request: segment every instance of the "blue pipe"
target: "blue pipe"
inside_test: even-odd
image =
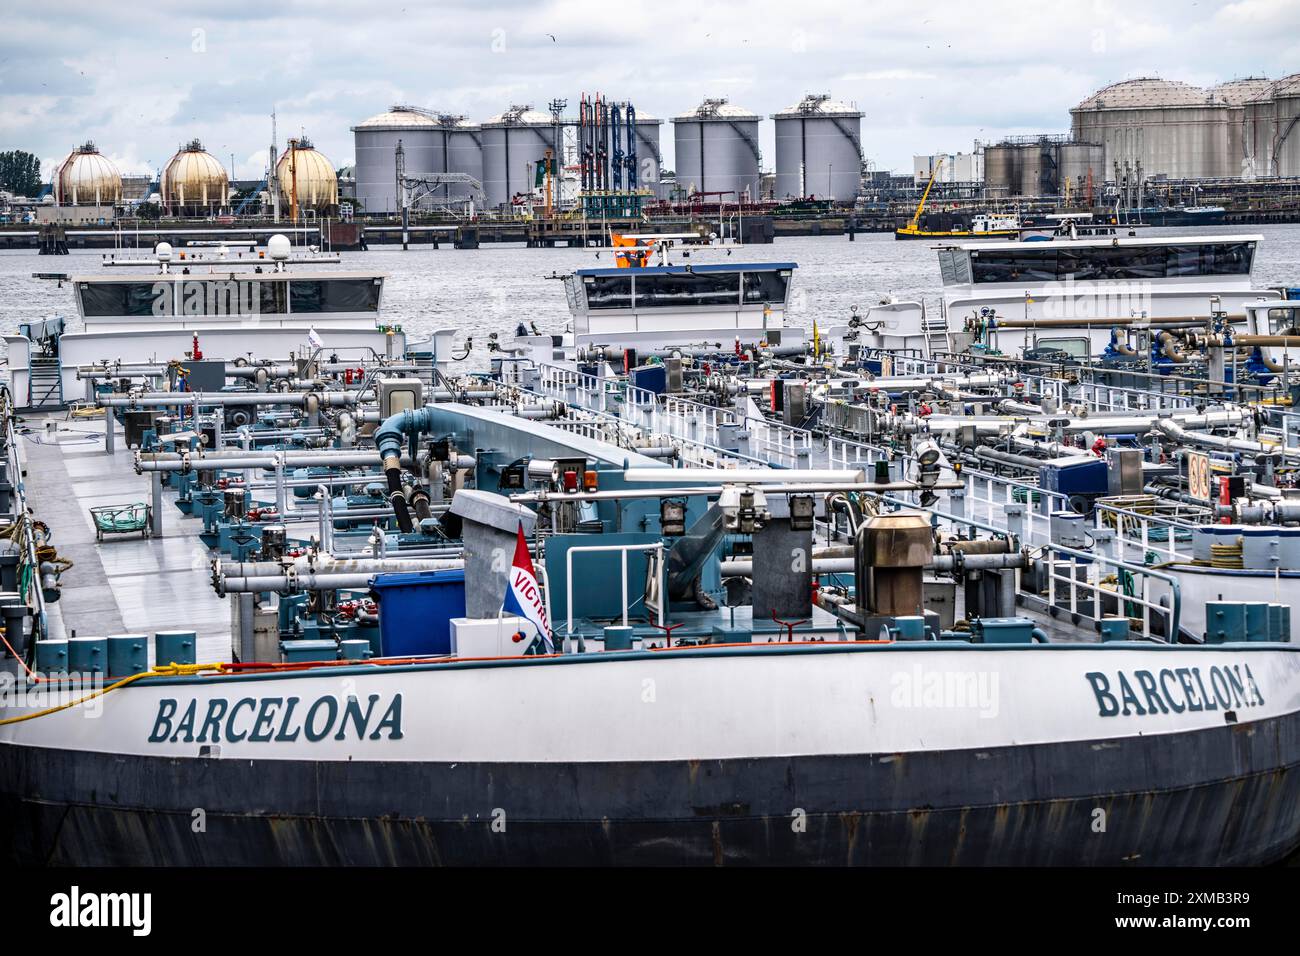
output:
[[[406,439],[432,429],[432,420],[429,408],[402,411],[384,420],[374,434],[376,445],[382,459],[388,487],[388,495],[401,533],[411,533],[414,527],[404,489],[401,482],[401,452]]]

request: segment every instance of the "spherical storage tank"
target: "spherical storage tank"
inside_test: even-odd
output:
[[[772,115],[775,125],[775,194],[779,198],[814,196],[819,199],[853,201],[859,192],[861,179],[861,121],[863,113],[844,103],[833,101],[828,94],[806,95],[797,105]]]
[[[1154,78],[1139,78],[1111,84],[1089,97],[1071,111],[1073,140],[1101,144],[1105,147],[1107,168],[1113,172],[1116,161],[1123,170],[1126,164],[1135,171],[1140,164],[1144,178],[1164,175],[1170,178],[1217,178],[1240,175],[1240,164],[1230,158],[1228,149],[1229,105],[1220,95],[1185,83]]]
[[[676,172],[676,181],[679,187],[696,191],[733,193],[733,202],[746,194],[749,200],[759,199],[759,176],[760,154],[758,139],[759,116],[729,103],[724,99],[707,99],[694,110],[673,118]]]
[[[489,208],[497,208],[508,204],[516,194],[530,193],[534,189],[537,164],[545,159],[546,149],[554,149],[554,121],[550,115],[532,109],[531,105],[513,105],[503,113],[493,117],[482,124],[482,156],[485,203]]]
[[[199,214],[215,211],[228,204],[229,180],[225,169],[216,158],[204,150],[199,140],[195,139],[177,152],[165,166],[160,183],[162,196],[169,210],[174,213]]]
[[[406,178],[421,178],[446,173],[462,173],[481,183],[483,173],[480,129],[462,116],[440,113],[409,106],[395,105],[389,111],[372,117],[353,127],[356,161],[356,197],[365,214],[380,214],[398,212],[396,176],[396,146],[402,143]],[[442,202],[482,201],[481,192],[467,183],[450,183],[422,196],[416,206],[428,206]]]
[[[336,173],[330,161],[305,138],[290,141],[288,147],[277,162],[276,172],[282,204],[288,205],[290,194],[296,193],[298,209],[311,209],[322,213],[338,205],[338,186]]]
[[[1246,155],[1246,168],[1248,177],[1300,177],[1300,74],[1294,74],[1271,83],[1265,91],[1244,105],[1243,144]]]
[[[114,164],[100,153],[92,142],[86,142],[68,155],[56,168],[52,177],[52,185],[56,203],[63,205],[117,205],[122,200],[122,181],[120,172]]]

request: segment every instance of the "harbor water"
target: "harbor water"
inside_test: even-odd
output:
[[[535,322],[542,332],[558,332],[568,315],[562,283],[546,278],[584,268],[612,266],[611,249],[533,248],[504,244],[469,250],[416,246],[405,252],[395,246],[374,247],[368,252],[344,253],[338,269],[379,269],[385,271],[383,318],[403,327],[412,338],[422,338],[438,329],[455,328],[459,336],[473,336],[475,348],[466,363],[468,369],[487,366],[487,334],[511,335],[518,321]],[[861,234],[851,243],[844,236],[780,238],[774,244],[739,247],[730,253],[747,261],[792,261],[798,264],[788,321],[803,326],[846,320],[855,305],[861,311],[889,296],[923,301],[937,313],[942,278],[931,242],[898,242],[889,234]],[[60,257],[39,256],[33,251],[0,251],[0,329],[12,335],[20,323],[59,314],[75,318],[72,291],[54,281],[32,279],[33,273],[93,274],[101,271],[101,251],[83,251]],[[1263,234],[1254,271],[1255,285],[1270,288],[1295,281],[1295,264],[1300,261],[1300,225],[1215,227],[1208,234]],[[693,249],[689,260],[675,254],[677,262],[727,262],[725,249]],[[1152,227],[1142,235],[1184,235],[1196,230]]]

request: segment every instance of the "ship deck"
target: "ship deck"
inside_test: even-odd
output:
[[[65,412],[24,415],[22,436],[29,506],[37,518],[49,525],[58,554],[76,565],[64,577],[59,600],[47,606],[51,638],[195,630],[198,661],[223,661],[231,659],[230,603],[213,592],[208,550],[198,536],[202,523],[181,513],[174,505],[174,494],[164,494],[161,537],[126,534],[108,536],[98,543],[90,507],[150,501],[150,480],[134,471],[134,452],[126,447],[120,424],[116,423],[115,453],[105,454],[103,418],[68,419]]]

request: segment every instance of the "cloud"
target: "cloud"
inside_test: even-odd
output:
[[[844,3],[840,0],[704,4],[696,0],[658,0],[652,16],[614,15],[610,6],[579,0],[451,0],[357,4],[343,0],[226,1],[218,7],[160,6],[144,17],[128,7],[87,0],[58,0],[9,13],[0,40],[0,142],[57,158],[90,137],[110,156],[138,171],[160,167],[180,143],[197,136],[245,179],[261,177],[275,111],[280,141],[303,129],[337,167],[353,162],[352,125],[399,101],[484,119],[515,103],[544,104],[560,96],[574,109],[581,93],[599,91],[666,120],[718,95],[764,116],[794,104],[807,92],[826,92],[863,110],[863,147],[878,167],[908,169],[912,153],[971,149],[972,132],[987,141],[1009,133],[1067,130],[1069,108],[1097,88],[1128,76],[1153,73],[1203,84],[1245,75],[1291,73],[1300,55],[1300,5],[1293,0],[1257,0],[1189,5],[1183,0],[1091,0],[1026,4],[1019,0]],[[766,166],[774,155],[774,124],[765,120],[759,133]],[[673,164],[672,125],[661,128],[666,164]]]

